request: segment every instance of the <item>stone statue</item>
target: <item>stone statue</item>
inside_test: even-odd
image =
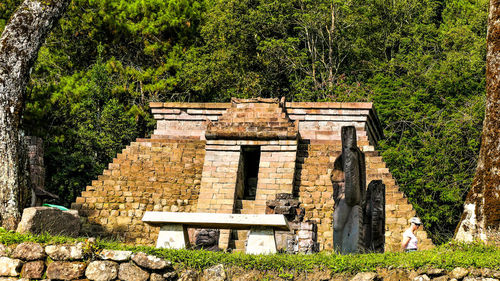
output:
[[[363,229],[364,251],[377,252],[384,253],[385,237],[385,186],[382,182],[382,180],[375,180],[370,182],[367,189],[365,204],[363,211]]]
[[[219,230],[217,229],[199,229],[195,235],[196,236],[194,249],[202,249],[210,251],[220,251],[219,246],[218,248],[219,234]]]
[[[333,171],[332,175],[335,191],[334,197],[335,201],[335,207],[333,217],[334,241],[334,248],[341,253],[354,253],[359,251],[362,244],[360,231],[362,226],[363,213],[362,208],[364,199],[366,183],[365,166],[365,160],[364,155],[357,146],[356,137],[356,130],[354,126],[341,127],[342,150],[342,154],[336,162],[337,169]],[[338,168],[342,171],[341,173]]]

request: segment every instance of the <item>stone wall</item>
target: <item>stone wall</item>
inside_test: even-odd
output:
[[[341,280],[360,281],[385,280],[389,281],[409,280],[418,281],[433,280],[496,281],[500,280],[500,271],[487,268],[465,268],[457,267],[450,271],[437,268],[421,268],[412,270],[379,268],[376,272],[346,273],[333,273],[326,268],[317,268],[311,271],[298,272],[281,270],[277,271],[269,270],[261,271],[253,269],[226,266],[220,264],[201,270],[194,270],[179,265],[174,265],[170,261],[140,252],[108,250],[97,250],[91,241],[63,245],[42,245],[37,243],[27,242],[17,245],[5,246],[0,243],[0,280],[81,280],[104,281],[118,280],[131,281],[168,281],[179,280],[186,281],[273,280],[294,280],[298,281],[315,280]]]
[[[205,153],[203,141],[193,141],[158,139],[140,139],[123,149],[99,178],[93,181],[72,205],[72,209],[77,209],[82,217],[86,220],[83,231],[92,235],[109,236],[128,242],[143,244],[154,244],[158,233],[158,228],[144,224],[141,220],[145,211],[195,212],[197,204],[201,180],[201,175]]]
[[[367,185],[373,180],[381,180],[386,187],[385,251],[399,251],[403,231],[409,226],[408,220],[416,214],[379,154],[375,150],[376,143],[384,136],[372,103],[288,103],[261,99],[247,101],[235,100],[231,103],[151,103],[152,111],[157,122],[157,128],[151,138],[137,141],[125,149],[104,172],[77,200],[73,207],[79,209],[82,216],[88,218],[86,228],[89,233],[111,235],[132,242],[143,244],[154,244],[158,229],[143,224],[140,220],[145,210],[192,212],[255,213],[265,213],[266,202],[275,198],[277,193],[292,193],[306,211],[304,219],[317,223],[317,239],[320,250],[333,250],[332,218],[334,203],[331,176],[335,162],[341,153],[341,127],[346,126],[355,126],[358,146],[365,153]],[[239,170],[242,166],[242,149],[246,146],[259,146],[261,151],[255,200],[248,200],[240,196]],[[419,229],[420,249],[427,249],[433,246],[425,231]],[[247,235],[243,230],[234,235],[237,250],[243,247]],[[229,231],[220,231],[220,247],[225,248],[231,241]]]

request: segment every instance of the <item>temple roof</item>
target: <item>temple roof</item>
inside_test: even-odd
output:
[[[297,139],[298,135],[298,127],[287,115],[282,102],[277,99],[264,99],[260,98],[250,99],[236,99],[232,98],[231,107],[214,122],[209,122],[205,135],[206,139]]]

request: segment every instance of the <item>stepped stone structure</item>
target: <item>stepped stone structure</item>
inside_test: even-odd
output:
[[[275,99],[257,99],[243,100],[233,99],[231,103],[150,103],[157,127],[150,139],[139,139],[125,148],[109,165],[108,169],[84,191],[72,206],[85,218],[84,230],[95,235],[109,235],[133,243],[154,245],[159,229],[141,222],[144,211],[199,212],[256,214],[273,213],[292,214],[295,225],[296,242],[309,237],[308,247],[323,250],[333,250],[333,217],[335,204],[334,195],[338,186],[339,171],[334,168],[342,153],[341,127],[353,126],[356,132],[357,146],[363,154],[367,186],[373,181],[385,185],[385,212],[376,211],[386,217],[384,223],[377,222],[374,227],[385,226],[383,241],[385,251],[398,251],[403,232],[409,225],[408,220],[417,214],[399,188],[375,147],[383,135],[377,115],[371,103],[291,102]],[[246,238],[245,231],[220,230],[218,248],[243,249]],[[433,244],[422,229],[418,234],[421,249],[431,248]],[[195,241],[197,231],[191,230],[191,241]],[[285,194],[288,201],[276,202]]]

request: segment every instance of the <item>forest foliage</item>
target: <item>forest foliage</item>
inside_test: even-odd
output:
[[[378,147],[398,183],[407,195],[436,243],[447,241],[452,235],[461,214],[464,200],[475,171],[484,112],[487,0],[404,0],[396,1],[374,0],[296,0],[282,1],[260,0],[72,0],[67,12],[40,51],[27,93],[23,122],[24,130],[45,139],[46,189],[63,196],[63,204],[69,205],[126,144],[138,137],[147,137],[155,126],[147,104],[152,101],[229,101],[230,97],[286,97],[288,101],[372,101],[382,122],[386,138]],[[20,1],[7,0],[0,3],[0,31]]]

